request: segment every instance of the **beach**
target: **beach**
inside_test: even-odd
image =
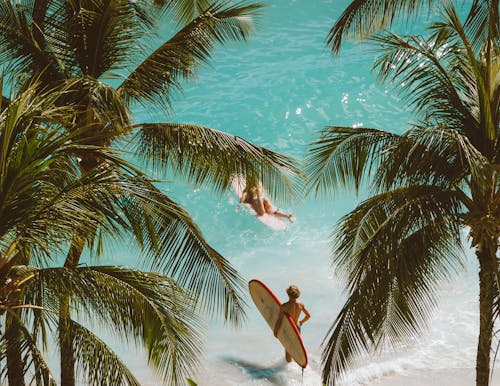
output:
[[[257,277],[270,285],[279,297],[285,298],[284,289],[288,282],[298,283],[303,291],[302,298],[312,315],[312,319],[303,326],[303,338],[309,354],[309,364],[303,375],[296,364],[283,364],[283,349],[250,300],[247,320],[241,328],[234,329],[221,323],[213,323],[208,332],[205,365],[196,379],[202,386],[221,385],[227,386],[246,385],[258,386],[273,385],[321,385],[321,344],[341,306],[344,298],[342,280],[329,265],[327,242],[321,241],[321,235],[326,229],[317,228],[306,241],[293,237],[303,232],[299,219],[297,225],[277,237],[267,237],[257,230],[265,247],[240,253],[235,256],[240,272],[248,279]],[[394,349],[376,353],[361,359],[346,374],[343,385],[355,386],[376,384],[389,386],[400,385],[473,385],[475,377],[474,373],[478,318],[475,277],[476,271],[473,255],[469,255],[469,260],[464,272],[441,288],[438,306],[428,324],[428,329],[422,332],[421,336]],[[297,217],[304,222],[308,215],[299,211]],[[498,373],[494,373],[493,386],[499,381]],[[277,244],[283,248],[273,248]]]
[[[375,127],[398,133],[405,131],[413,117],[411,111],[398,97],[392,85],[380,84],[371,70],[375,58],[363,44],[346,43],[339,56],[332,56],[325,46],[326,33],[349,1],[278,0],[266,7],[254,37],[245,45],[232,45],[214,55],[212,65],[200,70],[197,82],[186,85],[184,94],[175,101],[175,113],[171,121],[194,123],[226,131],[301,160],[318,130],[328,125],[345,125],[351,127]],[[200,227],[209,243],[230,261],[246,282],[254,278],[264,281],[283,300],[286,296],[284,289],[293,282],[301,288],[303,300],[312,314],[311,320],[304,326],[303,335],[310,357],[310,363],[303,376],[297,366],[281,366],[282,350],[246,293],[247,319],[237,330],[219,320],[209,320],[202,369],[192,377],[200,386],[254,386],[274,384],[293,385],[321,385],[321,344],[346,299],[345,283],[331,263],[332,231],[337,221],[367,197],[367,189],[356,195],[351,191],[315,197],[314,193],[291,202],[276,202],[280,209],[294,214],[296,222],[283,231],[272,231],[245,210],[235,211],[239,199],[230,190],[218,196],[207,187],[193,186],[174,179],[174,184],[165,183],[164,187],[174,199],[186,208]],[[465,266],[439,289],[438,305],[422,334],[394,350],[366,358],[347,375],[345,385],[450,385],[473,384],[478,327],[477,278],[476,258],[464,232]],[[141,121],[165,119],[154,111],[144,110],[138,114]],[[408,31],[421,32],[424,19],[432,14],[403,27]]]
[[[435,385],[445,385],[462,386],[475,385],[475,369],[469,368],[455,368],[453,369],[432,369],[422,370],[415,373],[403,374],[391,376],[387,376],[375,382],[374,384],[384,386],[399,386],[403,385],[408,386]],[[495,370],[491,383],[491,386],[500,385],[500,374]]]
[[[333,0],[207,1],[125,2],[5,2],[0,11],[4,21],[0,36],[5,72],[2,76],[0,184],[3,220],[0,304],[3,312],[2,383],[23,384],[182,386],[434,386],[500,385],[499,263],[500,217],[500,81],[498,2],[465,1],[411,2]],[[491,383],[485,378],[491,366]]]
[[[198,371],[193,371],[192,378],[200,386],[300,386],[321,386],[321,344],[345,299],[343,281],[330,264],[328,236],[330,227],[317,225],[326,223],[326,213],[333,209],[332,203],[322,202],[323,211],[314,208],[316,202],[307,202],[295,211],[298,220],[281,233],[270,233],[253,217],[244,212],[234,212],[235,198],[228,193],[220,210],[226,215],[217,217],[216,226],[211,235],[207,226],[204,230],[232,251],[230,257],[244,279],[260,278],[283,300],[286,296],[284,289],[291,283],[299,285],[302,291],[302,299],[313,317],[302,327],[302,336],[309,355],[309,363],[303,374],[298,364],[285,364],[283,348],[276,339],[247,294],[246,320],[240,327],[234,328],[220,320],[208,322],[205,332],[204,358]],[[413,340],[397,347],[363,357],[346,372],[342,386],[367,386],[371,385],[392,386],[431,386],[438,385],[469,386],[475,383],[474,371],[478,328],[477,269],[473,253],[469,250],[464,270],[442,286],[439,292],[439,303],[428,323],[428,328]],[[165,384],[146,365],[142,350],[118,346],[117,351],[145,386]],[[205,192],[200,191],[190,194],[190,203],[197,208],[196,215],[205,218],[212,204],[211,197],[205,207],[198,204]],[[491,385],[500,385],[498,363]],[[250,247],[259,242],[261,247]]]

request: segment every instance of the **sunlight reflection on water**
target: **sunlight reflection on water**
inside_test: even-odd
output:
[[[201,69],[197,82],[186,85],[185,94],[174,103],[175,115],[171,116],[154,111],[139,111],[136,121],[163,120],[200,124],[241,136],[255,143],[302,159],[307,145],[314,139],[315,132],[327,125],[363,126],[380,128],[400,133],[407,129],[411,114],[389,86],[377,83],[371,71],[374,58],[365,45],[346,44],[339,57],[332,57],[325,47],[325,39],[329,28],[349,1],[276,0],[267,6],[257,32],[247,45],[232,45],[216,53],[211,66]],[[332,198],[306,198],[302,202],[286,206],[295,215],[297,222],[282,232],[272,232],[243,210],[235,213],[236,198],[232,192],[217,197],[207,188],[177,183],[163,185],[191,214],[211,244],[232,262],[246,280],[257,277],[267,283],[283,299],[283,289],[291,283],[299,285],[312,316],[304,329],[304,337],[311,358],[309,367],[304,374],[304,385],[320,385],[320,344],[342,305],[344,298],[340,277],[331,269],[329,236],[335,222],[362,200],[347,192]],[[470,264],[468,272],[457,281],[443,287],[444,302],[432,322],[432,328],[420,341],[398,351],[360,362],[358,369],[349,374],[348,385],[370,383],[384,375],[404,373],[407,369],[424,368],[472,367],[477,323],[475,295],[475,266]],[[270,385],[274,381],[249,375],[249,368],[271,369],[283,356],[281,348],[248,298],[248,320],[242,329],[235,331],[219,322],[210,325],[206,349],[206,362],[201,374],[195,378],[201,386],[218,385]],[[275,382],[285,380],[287,385],[301,385],[301,374],[298,366],[289,365],[280,370]],[[133,364],[142,373],[147,371],[139,364]],[[150,373],[143,378],[155,383]],[[125,354],[129,362],[136,353]]]

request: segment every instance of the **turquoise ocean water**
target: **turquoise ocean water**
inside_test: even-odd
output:
[[[231,44],[215,53],[211,65],[200,70],[197,82],[186,84],[184,95],[179,95],[174,102],[174,113],[166,116],[156,111],[138,110],[136,121],[164,120],[200,124],[241,136],[255,143],[300,159],[304,156],[306,145],[313,140],[316,131],[327,125],[365,126],[403,132],[412,116],[391,86],[379,84],[371,72],[374,56],[365,45],[346,43],[339,57],[332,57],[324,44],[328,30],[349,2],[345,0],[276,0],[268,2],[255,32],[248,44]],[[260,278],[284,300],[284,289],[293,282],[302,289],[302,298],[313,317],[303,328],[303,337],[309,352],[310,363],[302,378],[299,366],[283,364],[283,350],[248,297],[247,321],[237,331],[217,320],[208,324],[203,368],[192,376],[200,385],[320,385],[320,365],[321,343],[344,301],[343,284],[330,263],[329,235],[335,222],[363,199],[348,192],[332,197],[309,197],[298,203],[280,207],[295,214],[296,222],[281,232],[273,232],[243,210],[235,213],[237,198],[230,192],[218,197],[206,187],[197,187],[178,181],[163,185],[192,215],[211,244],[231,261],[245,279]],[[362,359],[357,367],[347,375],[346,385],[373,384],[392,374],[403,374],[416,370],[474,367],[477,324],[476,267],[470,258],[465,271],[454,281],[443,286],[440,308],[429,323],[429,331],[413,344],[400,347],[396,351]],[[135,349],[123,346],[116,349],[145,385],[161,384],[146,367]],[[134,257],[123,250],[117,262],[133,262]],[[405,28],[421,32],[421,20]]]

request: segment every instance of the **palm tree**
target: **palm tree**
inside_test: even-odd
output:
[[[259,15],[262,5],[242,2],[232,6],[227,2],[180,0],[162,2],[128,1],[99,2],[88,0],[70,3],[60,0],[29,1],[20,5],[7,0],[2,0],[0,19],[0,51],[9,76],[13,78],[41,73],[46,84],[67,80],[78,81],[76,99],[82,110],[75,119],[83,126],[95,125],[96,141],[103,145],[117,144],[117,140],[130,142],[137,151],[135,155],[164,170],[168,167],[197,184],[208,183],[218,191],[226,190],[233,174],[239,173],[262,178],[265,186],[272,194],[282,199],[299,194],[290,182],[294,175],[299,173],[293,160],[275,152],[252,144],[239,137],[197,125],[163,122],[131,125],[129,106],[138,105],[170,111],[173,94],[181,89],[183,81],[193,79],[199,66],[209,61],[215,46],[231,41],[246,41],[253,30],[253,20]],[[158,40],[157,24],[175,27],[175,20],[185,20],[192,15],[197,15],[166,41]],[[90,167],[99,160],[83,156],[83,167]],[[197,6],[205,7],[198,14]],[[106,139],[99,136],[108,131]]]
[[[195,298],[164,275],[117,267],[93,266],[66,268],[53,267],[77,232],[83,240],[92,243],[98,226],[102,236],[132,231],[124,209],[149,211],[151,219],[184,215],[181,209],[168,203],[157,204],[158,192],[146,179],[130,172],[133,168],[108,149],[85,145],[89,129],[72,130],[62,129],[72,124],[68,119],[73,115],[73,106],[54,107],[61,94],[72,92],[74,85],[68,84],[66,89],[41,93],[32,85],[9,101],[9,106],[0,113],[0,276],[0,314],[4,328],[0,336],[0,361],[7,366],[0,373],[6,375],[10,385],[25,385],[25,375],[30,374],[38,385],[55,385],[55,380],[43,355],[49,330],[57,334],[59,305],[69,299],[71,308],[90,321],[107,327],[126,342],[132,338],[146,347],[151,363],[160,370],[169,384],[180,384],[196,365],[200,352],[199,318],[194,312]],[[112,384],[135,385],[140,384],[113,351],[87,327],[78,322],[81,317],[67,320],[67,329],[73,338],[73,353],[76,363],[86,375],[86,385]],[[113,162],[114,168],[97,168],[83,175],[74,155],[83,151],[90,152],[107,162]],[[148,236],[148,231],[137,230],[136,235]]]
[[[329,385],[336,381],[358,355],[419,334],[435,305],[438,284],[460,269],[463,256],[460,229],[465,228],[474,247],[479,265],[479,334],[476,365],[476,384],[483,386],[489,383],[493,325],[500,315],[498,248],[500,232],[499,126],[500,122],[499,41],[495,38],[498,28],[498,18],[483,25],[473,24],[470,16],[463,25],[451,2],[445,1],[440,6],[441,20],[430,24],[428,39],[416,36],[401,37],[388,32],[374,36],[372,41],[379,54],[375,64],[380,80],[407,85],[401,91],[419,120],[401,135],[372,128],[326,127],[310,148],[307,165],[311,180],[309,189],[318,192],[334,191],[340,187],[352,186],[358,191],[361,187],[370,186],[374,194],[341,219],[333,234],[333,260],[347,281],[348,298],[324,341],[323,362],[323,381]],[[494,18],[496,11],[481,10]]]
[[[424,11],[428,10],[440,4],[441,0],[395,0],[391,1],[379,0],[355,0],[345,10],[329,31],[327,42],[333,52],[338,53],[345,38],[366,39],[382,29],[390,28],[394,23],[403,18],[413,17]],[[471,25],[475,24],[479,31],[488,29],[492,39],[498,39],[498,35],[500,31],[498,27],[499,13],[499,4],[498,0],[473,0],[472,2],[467,24]]]
[[[130,107],[137,103],[169,110],[173,93],[181,89],[182,80],[192,79],[198,66],[208,61],[217,43],[247,40],[252,30],[252,20],[258,15],[261,5],[240,3],[234,6],[224,2],[195,2],[184,0],[157,2],[119,0],[111,1],[80,0],[76,2],[56,0],[29,1],[20,4],[11,0],[1,0],[0,15],[0,53],[8,75],[13,79],[25,76],[39,75],[45,85],[71,81],[76,91],[60,99],[59,104],[77,104],[79,108],[74,118],[77,127],[89,127],[94,132],[88,146],[117,146],[127,142],[138,158],[146,157],[154,168],[177,173],[197,184],[208,184],[220,192],[227,189],[234,174],[239,173],[262,180],[264,185],[275,197],[283,200],[298,193],[291,182],[299,172],[292,159],[267,149],[252,144],[242,138],[197,125],[165,123],[131,124]],[[158,203],[165,202],[179,210],[169,212],[169,216],[150,216],[150,212],[122,205],[122,209],[137,240],[146,248],[151,266],[173,277],[182,287],[201,295],[206,310],[219,313],[237,325],[242,318],[244,303],[241,296],[242,281],[228,262],[204,240],[200,231],[185,212],[160,191],[153,190]],[[72,354],[72,336],[65,331],[69,326],[69,299],[60,303],[60,334],[62,385],[74,385],[75,359]],[[66,258],[65,267],[75,269],[78,265],[86,242],[75,236]],[[79,154],[84,172],[107,165],[100,156],[84,151]],[[163,23],[175,27],[175,19],[185,23],[180,30],[165,41],[158,41],[157,25]],[[202,9],[192,8],[197,3]]]
[[[128,143],[139,159],[145,158],[154,167],[180,174],[197,184],[209,184],[219,192],[227,189],[234,174],[239,173],[260,178],[270,193],[282,199],[298,193],[292,185],[293,176],[299,173],[292,159],[267,149],[253,145],[241,138],[215,130],[190,124],[157,123],[131,124],[129,106],[134,103],[142,103],[148,106],[170,107],[172,93],[181,88],[181,79],[191,79],[200,64],[208,61],[215,44],[233,40],[246,40],[251,32],[252,20],[262,6],[255,4],[231,6],[226,3],[213,3],[169,39],[159,45],[155,24],[167,21],[172,10],[179,17],[186,17],[187,4],[195,4],[189,1],[167,1],[165,6],[141,1],[96,2],[91,0],[70,3],[58,0],[48,0],[16,4],[8,0],[2,0],[0,19],[0,51],[9,76],[15,78],[28,74],[40,74],[45,84],[71,80],[78,91],[58,103],[78,102],[81,110],[75,115],[76,126],[93,127],[95,136],[90,145],[108,145]],[[229,287],[222,291],[212,291],[214,281],[224,275],[220,254],[205,245],[198,256],[221,269],[219,276],[211,273],[182,280],[192,288],[205,288],[204,294],[222,294],[227,312],[225,316],[238,319],[241,300],[233,295],[238,292]],[[87,170],[102,162],[94,155],[81,153],[81,166]],[[78,264],[81,248],[76,248],[70,265]],[[103,81],[107,79],[121,81],[115,88]],[[187,251],[180,248],[176,254],[186,255]],[[183,279],[185,270],[179,268],[179,276]]]

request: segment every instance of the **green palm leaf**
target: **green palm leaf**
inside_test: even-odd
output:
[[[386,159],[384,166],[378,169],[374,184],[382,191],[395,186],[404,186],[416,184],[427,183],[447,189],[460,189],[466,180],[464,176],[471,175],[474,186],[484,184],[489,177],[492,166],[487,159],[473,146],[468,138],[454,128],[448,128],[425,126],[415,126],[402,136],[397,146],[392,148]],[[471,203],[467,201],[467,207],[472,207]]]
[[[157,170],[161,167],[165,170],[170,170],[181,175],[197,185],[209,184],[220,192],[228,188],[235,174],[241,174],[262,180],[263,184],[273,197],[279,200],[283,200],[290,196],[293,200],[299,196],[294,180],[300,179],[302,175],[295,160],[273,151],[250,143],[242,138],[216,130],[200,126],[183,124],[152,123],[139,125],[140,129],[132,143],[136,145],[138,155],[146,158]]]
[[[327,43],[333,52],[337,54],[344,39],[364,39],[370,37],[378,31],[389,28],[396,20],[402,20],[406,17],[421,14],[423,10],[429,9],[436,3],[446,3],[446,1],[422,0],[400,0],[387,2],[382,0],[354,0],[345,10],[330,30],[327,39]],[[498,38],[499,31],[495,24],[498,20],[498,3],[495,8],[495,2],[474,0],[467,18],[466,26],[473,38],[471,41],[477,43],[488,37],[492,39]]]
[[[435,2],[432,0],[397,0],[393,1],[377,0],[357,0],[351,2],[330,30],[327,39],[327,43],[336,54],[339,51],[343,38],[355,38],[362,39],[370,36],[379,30],[390,27],[395,20],[400,17],[415,15]]]
[[[63,179],[64,175],[59,171],[55,176],[47,173],[37,175],[44,180],[35,180],[30,184],[24,184],[31,175],[21,174],[16,181],[11,192],[12,197],[7,196],[1,208],[3,213],[8,213],[0,229],[3,235],[2,240],[5,250],[9,248],[12,233],[11,229],[15,228],[15,239],[19,249],[23,246],[30,247],[34,252],[33,257],[35,261],[44,256],[48,257],[56,250],[65,248],[61,241],[67,240],[76,228],[81,236],[87,235],[91,240],[97,226],[107,232],[118,232],[128,226],[119,216],[119,208],[116,204],[116,198],[109,194],[117,189],[123,189],[125,184],[110,171],[97,171],[72,180]],[[61,164],[62,167],[71,165]],[[71,168],[64,168],[66,172]]]
[[[145,255],[153,270],[159,270],[172,277],[182,286],[201,296],[201,305],[205,310],[209,310],[223,316],[234,323],[239,324],[244,314],[245,303],[242,296],[244,284],[240,276],[227,260],[211,247],[204,239],[201,232],[185,210],[176,204],[167,196],[146,182],[143,182],[143,192],[136,190],[132,196],[123,196],[120,201],[122,215],[132,224],[131,230],[140,246],[144,248]]]
[[[48,339],[50,324],[55,322],[58,309],[58,303],[52,298],[47,296],[41,288],[29,295],[29,301],[17,301],[19,307],[23,308],[23,316],[31,329],[31,338],[38,343],[43,353],[48,351]],[[22,290],[26,282],[36,279],[36,274],[37,268],[32,266],[22,265],[15,265],[10,270],[8,274],[9,277],[18,289]]]
[[[161,371],[165,379],[177,384],[188,375],[190,370],[196,365],[200,353],[199,332],[199,322],[194,313],[193,299],[179,287],[163,275],[115,267],[104,267],[85,267],[73,269],[61,268],[50,268],[38,270],[34,279],[26,283],[25,302],[29,303],[34,298],[43,299],[37,291],[44,290],[44,296],[54,299],[62,299],[69,296],[77,316],[88,318],[106,326],[120,338],[127,341],[132,337],[136,343],[142,343],[148,351],[151,363]],[[81,363],[89,372],[90,380],[99,375],[91,365],[97,359],[89,353],[92,337],[89,332],[81,331],[82,335],[76,340],[83,352],[79,354]],[[99,355],[108,356],[107,363],[111,366],[122,366],[111,355],[108,349]]]
[[[400,241],[411,236],[416,230],[433,225],[435,230],[442,229],[446,234],[450,234],[459,229],[459,224],[453,224],[447,225],[447,218],[460,218],[464,210],[460,195],[451,190],[444,190],[435,186],[418,186],[414,185],[385,192],[376,195],[359,205],[354,211],[342,218],[334,233],[338,243],[335,248],[335,262],[340,268],[352,273],[348,281],[354,280],[359,269],[365,264],[370,265],[364,254],[371,250],[377,257],[389,252],[392,247],[399,248]],[[380,242],[379,238],[384,238],[384,243]],[[456,241],[456,235],[452,239]],[[461,244],[457,240],[457,245]]]
[[[464,83],[469,77],[463,73],[463,62],[453,63],[454,67],[452,72],[446,64],[447,61],[456,60],[459,56],[454,53],[459,48],[448,43],[445,49],[435,41],[422,40],[416,37],[411,37],[407,40],[388,33],[383,35],[376,36],[372,39],[378,47],[377,52],[381,54],[375,63],[374,68],[379,68],[378,78],[384,81],[388,80],[394,84],[405,86],[397,89],[409,102],[411,107],[415,109],[416,114],[421,116],[424,120],[428,118],[450,120],[450,125],[456,124],[460,127],[470,127],[470,131],[477,130],[478,123],[471,114],[463,99],[466,95],[468,101],[474,103],[475,92],[469,88],[470,83]]]
[[[142,1],[133,2],[121,0],[96,1],[92,0],[81,0],[68,4],[72,7],[68,13],[69,17],[61,23],[63,28],[72,34],[68,33],[66,43],[70,43],[71,47],[75,48],[74,55],[75,62],[81,74],[89,76],[96,79],[109,70],[122,68],[130,59],[129,50],[137,43],[137,38],[153,26],[153,17],[146,3]]]
[[[193,77],[197,66],[208,61],[216,44],[223,44],[229,41],[239,41],[247,39],[252,29],[252,20],[257,14],[261,6],[256,4],[229,6],[223,3],[215,3],[207,9],[141,62],[136,67],[118,89],[126,100],[132,99],[142,102],[163,103],[169,107],[172,91],[180,89],[180,79]]]
[[[36,385],[49,386],[56,386],[56,382],[44,357],[38,346],[36,340],[16,313],[7,310],[10,317],[14,318],[17,322],[16,336],[19,340],[17,343],[19,351],[23,354],[23,361],[27,369],[29,369],[32,373],[33,381],[36,381]],[[9,334],[11,329],[6,329],[6,333],[2,336],[0,346],[0,360],[4,361],[6,359],[7,341],[7,334]]]
[[[452,3],[448,2],[444,2],[442,14],[445,22],[449,29],[453,30],[455,34],[460,40],[463,49],[467,54],[469,71],[474,74],[474,80],[473,84],[477,90],[477,96],[480,112],[481,120],[481,134],[484,135],[486,141],[491,141],[495,140],[498,130],[498,120],[493,119],[494,115],[498,115],[498,111],[492,111],[491,98],[491,84],[496,75],[491,73],[491,59],[498,61],[498,57],[495,53],[498,49],[498,40],[497,38],[496,46],[492,47],[495,43],[491,42],[490,39],[495,39],[499,29],[498,16],[498,1],[496,5],[496,11],[490,11],[490,17],[495,17],[496,13],[496,19],[491,19],[488,25],[488,38],[485,43],[488,54],[489,62],[485,67],[477,57],[481,55],[481,51],[476,53],[473,48],[473,45]]]
[[[467,31],[467,35],[472,37],[470,40],[474,47],[476,52],[478,52],[482,43],[489,38],[488,33],[494,39],[499,37],[500,30],[497,28],[493,30],[489,27],[494,27],[495,21],[499,21],[498,12],[498,7],[496,10],[493,5],[494,3],[490,1],[486,1],[474,0],[471,7],[468,17],[464,24],[464,27]],[[491,21],[493,24],[490,25]]]
[[[83,233],[93,232],[97,223],[101,222],[103,226],[113,226],[110,222],[96,214],[93,204],[106,193],[111,184],[119,185],[121,181],[116,178],[109,180],[112,176],[110,171],[97,170],[84,176],[80,174],[78,166],[72,155],[83,150],[107,160],[106,151],[116,161],[111,151],[81,145],[81,141],[86,142],[86,130],[82,129],[68,134],[62,127],[67,124],[67,115],[72,113],[71,107],[54,107],[54,102],[61,97],[61,92],[52,92],[39,94],[34,91],[36,87],[31,87],[11,101],[9,108],[0,113],[0,213],[3,220],[0,224],[0,242],[4,251],[8,250],[14,238],[19,247],[33,245],[41,254],[49,255],[62,240],[66,240],[77,228]],[[89,199],[84,207],[86,193]]]
[[[48,62],[44,54],[36,44],[32,36],[31,29],[27,20],[27,16],[21,6],[16,8],[16,4],[8,0],[2,0],[0,3],[0,61],[8,65],[13,65],[22,72],[31,66],[32,62],[39,60],[40,67],[45,68]],[[7,67],[9,75],[14,68]]]
[[[373,197],[359,205],[356,209],[342,219],[333,236],[335,240],[335,262],[340,270],[344,272],[348,282],[349,298],[330,330],[324,342],[323,363],[323,377],[327,384],[332,384],[361,353],[375,349],[380,349],[387,343],[391,345],[418,334],[425,325],[425,321],[435,306],[437,284],[454,272],[460,260],[461,243],[455,218],[461,214],[460,200],[453,193],[430,187],[413,187],[387,192]]]
[[[77,360],[79,371],[86,375],[85,379],[85,383],[89,385],[141,385],[115,353],[98,337],[88,329],[72,320],[71,325],[71,329],[74,340],[74,354]]]
[[[307,192],[313,190],[317,193],[331,191],[335,191],[341,187],[345,187],[352,184],[357,192],[361,185],[385,160],[387,156],[387,150],[398,143],[400,137],[395,134],[374,129],[366,128],[336,127],[327,127],[319,133],[319,139],[309,145],[308,153],[306,157],[306,173],[309,177]]]
[[[199,15],[203,13],[204,10],[209,9],[213,2],[213,0],[157,0],[156,3],[164,6],[169,13],[173,14],[175,18],[179,23],[183,25],[188,23],[194,19]]]

